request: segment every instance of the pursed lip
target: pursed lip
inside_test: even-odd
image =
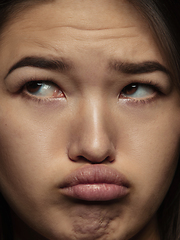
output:
[[[78,169],[74,171],[66,177],[59,187],[62,194],[73,198],[78,199],[89,201],[106,201],[121,198],[125,196],[129,193],[129,189],[130,185],[128,181],[124,175],[115,169],[109,167],[104,165],[95,164],[93,165],[87,165]]]

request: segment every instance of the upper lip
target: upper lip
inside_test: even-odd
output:
[[[93,165],[86,165],[82,167],[77,169],[68,175],[61,184],[59,188],[65,188],[74,186],[80,184],[100,184],[102,183],[120,185],[118,186],[130,187],[129,182],[125,176],[121,173],[115,169],[104,165],[95,164]]]

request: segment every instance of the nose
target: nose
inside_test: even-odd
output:
[[[111,129],[112,129],[111,123],[107,119],[107,109],[104,109],[104,105],[98,102],[100,101],[96,101],[90,102],[84,102],[84,103],[79,110],[76,117],[77,120],[73,123],[73,136],[71,136],[71,140],[68,152],[70,159],[74,161],[86,161],[92,163],[112,162],[115,157],[115,148]]]

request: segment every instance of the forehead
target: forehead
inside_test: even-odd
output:
[[[80,0],[75,1],[67,0],[58,0],[36,5],[31,8],[28,8],[19,14],[17,18],[11,19],[4,33],[3,50],[1,47],[1,52],[5,56],[9,57],[9,61],[17,60],[25,54],[29,55],[40,54],[46,54],[65,55],[65,57],[72,58],[75,56],[83,59],[81,53],[85,54],[85,48],[91,58],[100,53],[103,58],[105,53],[110,58],[122,57],[122,60],[153,61],[157,60],[161,63],[165,64],[162,56],[150,29],[148,24],[135,7],[126,0],[88,0],[84,1]]]
[[[21,12],[18,16],[17,20],[24,20],[24,24],[26,21],[26,25],[32,26],[33,22],[37,25],[37,20],[40,20],[39,25],[43,26],[45,24],[50,27],[56,22],[57,26],[61,26],[77,27],[83,29],[101,29],[121,27],[127,27],[134,26],[134,21],[138,21],[139,25],[143,25],[144,21],[142,21],[142,18],[139,13],[134,7],[128,0],[88,0],[84,1],[80,0],[72,1],[74,0],[57,0],[55,1],[47,1],[43,3],[43,1],[38,4],[34,4],[30,7],[25,8],[26,10]],[[28,24],[27,18],[31,18],[31,23]],[[16,22],[13,18],[11,22]]]

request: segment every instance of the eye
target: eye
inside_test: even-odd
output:
[[[131,98],[147,98],[154,94],[156,91],[155,87],[149,84],[131,83],[133,84],[130,84],[124,88],[123,89],[120,95],[120,97]]]
[[[24,92],[29,95],[32,95],[38,98],[38,97],[47,98],[59,98],[64,97],[64,96],[63,92],[59,89],[57,85],[49,81],[31,81],[26,84],[24,88]]]

